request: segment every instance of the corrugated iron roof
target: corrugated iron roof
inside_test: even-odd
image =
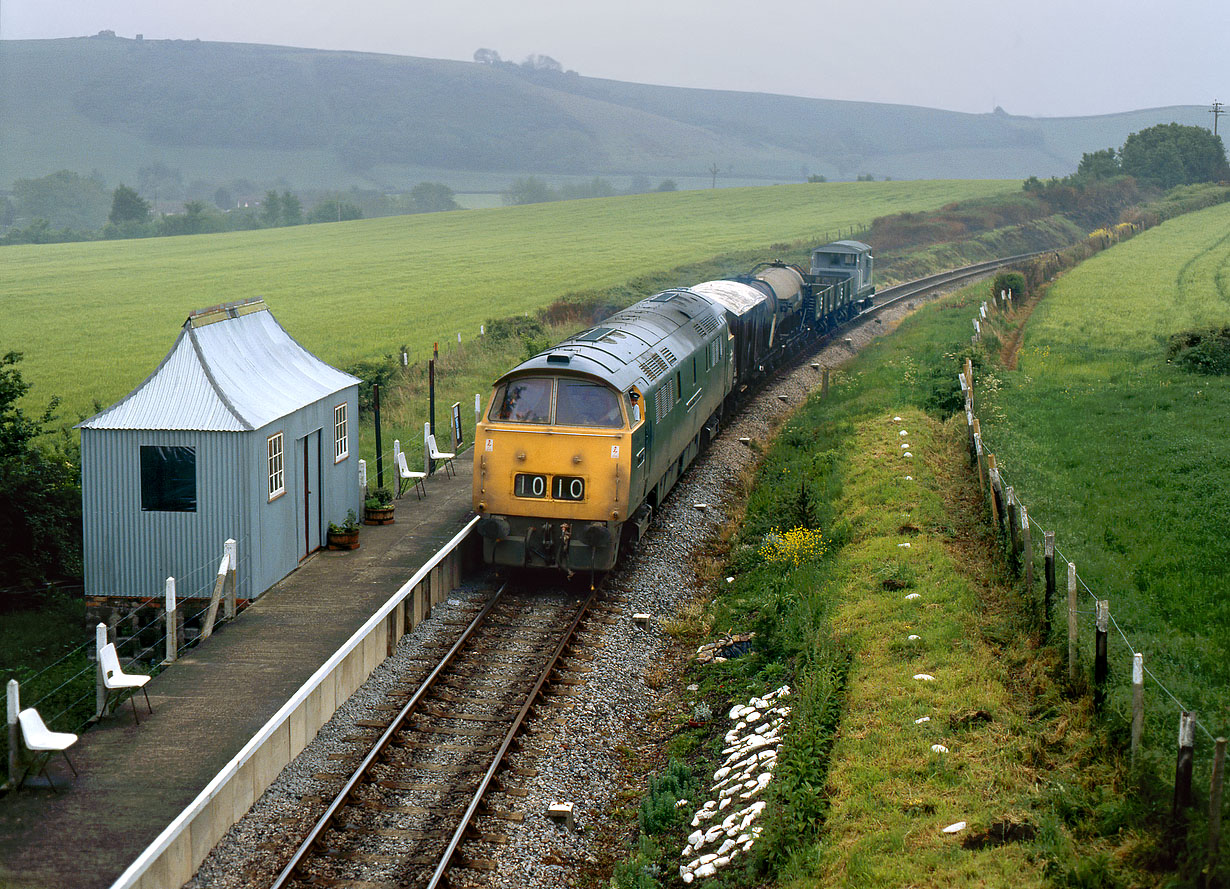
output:
[[[258,429],[303,407],[356,384],[359,380],[328,365],[304,349],[278,323],[262,302],[250,300],[191,314],[170,352],[144,382],[115,404],[80,424],[80,428],[239,431]]]

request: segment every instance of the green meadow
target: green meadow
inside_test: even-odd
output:
[[[1055,282],[1028,322],[1016,372],[997,371],[982,381],[979,412],[987,445],[1037,522],[1056,533],[1057,547],[1098,597],[1109,599],[1111,611],[1149,668],[1213,735],[1230,735],[1230,600],[1225,574],[1230,558],[1230,438],[1230,378],[1191,373],[1167,361],[1167,343],[1172,333],[1230,323],[1230,206],[1224,205],[1174,219],[1089,259]],[[1165,770],[1177,726],[1177,707],[1151,682],[1145,684],[1151,716],[1148,731],[1159,748],[1159,767]],[[1128,712],[1131,653],[1112,630],[1112,706],[1121,714]],[[1201,758],[1209,737],[1197,731],[1197,761]],[[1092,610],[1092,599],[1082,590],[1082,608]]]
[[[681,192],[381,219],[283,229],[134,241],[6,247],[3,251],[5,273],[0,280],[0,349],[23,351],[22,374],[35,385],[29,400],[37,405],[59,394],[66,418],[92,413],[93,403],[110,404],[147,377],[169,348],[190,309],[263,295],[279,320],[305,347],[338,366],[408,346],[412,362],[427,357],[432,344],[474,339],[484,320],[533,311],[577,290],[603,289],[730,250],[771,246],[818,239],[895,211],[932,209],[953,201],[1004,192],[1016,186],[998,181],[911,181],[868,183],[837,183]]]

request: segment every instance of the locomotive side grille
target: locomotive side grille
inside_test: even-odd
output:
[[[659,423],[670,411],[680,396],[676,390],[674,378],[669,378],[655,395],[655,407],[656,419]]]
[[[676,363],[678,359],[674,355],[668,348],[662,346],[661,351],[666,358],[670,365],[672,365]]]
[[[712,316],[707,316],[694,323],[695,328],[701,336],[706,336],[718,327],[718,321]]]
[[[648,358],[640,362],[640,366],[650,381],[655,380],[668,370],[668,363],[656,352],[651,354]]]

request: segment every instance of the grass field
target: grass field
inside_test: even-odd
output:
[[[997,371],[979,411],[987,444],[1039,524],[1056,532],[1056,544],[1099,598],[1109,598],[1112,611],[1149,667],[1214,735],[1230,734],[1230,606],[1225,577],[1230,558],[1230,442],[1225,431],[1230,409],[1230,378],[1193,374],[1167,363],[1166,342],[1173,332],[1230,323],[1230,207],[1225,205],[1175,219],[1090,259],[1058,280],[1029,319],[1016,372]],[[1150,734],[1164,749],[1160,767],[1169,759],[1177,718],[1174,706],[1149,682]],[[1130,652],[1112,632],[1112,704],[1121,714],[1129,705]],[[1197,758],[1209,739],[1198,731]]]
[[[0,281],[0,349],[25,352],[22,373],[35,387],[30,397],[35,405],[58,393],[67,417],[90,413],[95,401],[107,406],[142,380],[166,353],[190,309],[258,295],[265,297],[279,321],[308,348],[335,365],[408,346],[413,360],[425,358],[432,342],[473,338],[484,320],[537,309],[574,290],[606,287],[728,250],[814,239],[891,212],[933,208],[954,200],[1006,191],[1014,186],[996,180],[825,184],[684,192],[381,219],[296,228],[123,242],[5,247],[5,274]]]

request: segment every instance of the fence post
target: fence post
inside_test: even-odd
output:
[[[993,521],[996,526],[997,531],[1000,523],[1000,510],[998,486],[999,485],[997,465],[995,456],[992,452],[987,454],[988,477],[990,489],[990,502]]]
[[[1076,569],[1074,563],[1068,562],[1067,598],[1068,638],[1068,676],[1070,685],[1074,686],[1077,678],[1077,632],[1078,628],[1077,619]]]
[[[96,636],[95,642],[96,646],[96,718],[101,718],[104,714],[107,697],[107,691],[104,681],[104,676],[101,658],[101,652],[108,642],[107,625],[100,622],[95,626]]]
[[[8,785],[11,786],[17,781],[19,741],[18,714],[20,710],[19,683],[11,678],[7,683],[6,692],[7,737],[8,742],[7,765]]]
[[[175,577],[167,577],[165,584],[166,643],[166,654],[164,662],[168,664],[173,662],[177,659],[178,647],[178,621],[176,587]]]
[[[1208,850],[1206,868],[1208,876],[1214,873],[1219,862],[1221,831],[1221,815],[1224,785],[1224,774],[1227,739],[1219,736],[1215,741],[1214,759],[1210,790]]]
[[[1031,596],[1034,582],[1034,558],[1031,529],[1026,506],[1022,503],[1020,507],[1020,519],[1023,544],[1023,554],[1027,594]]]
[[[227,575],[227,570],[229,563],[229,554],[225,551],[219,565],[215,583],[211,594],[210,601],[200,636],[201,641],[208,639],[212,634],[220,603],[222,591]]]
[[[1177,820],[1181,809],[1192,806],[1192,778],[1194,754],[1194,737],[1195,715],[1189,711],[1181,711],[1178,738],[1178,750],[1176,764],[1175,788],[1172,804],[1172,817]]]
[[[1105,702],[1105,685],[1108,673],[1107,648],[1109,621],[1109,600],[1098,600],[1096,604],[1095,633],[1094,692],[1094,710],[1100,712]]]
[[[1044,561],[1045,589],[1042,613],[1042,621],[1043,639],[1049,638],[1051,627],[1051,615],[1056,588],[1055,545],[1053,531],[1045,531],[1044,536]]]
[[[225,542],[224,546],[229,565],[228,572],[228,589],[226,598],[224,615],[226,620],[233,620],[236,615],[237,575],[237,541],[228,538]]]
[[[393,457],[394,477],[398,479],[398,484],[400,484],[400,478],[397,473],[399,472],[397,457],[401,450],[400,439],[394,439],[393,446]]]
[[[361,493],[361,500],[365,501],[367,497],[368,480],[367,479],[367,462],[361,458],[358,462],[358,470],[359,476],[358,481]]]
[[[1131,757],[1132,767],[1136,766],[1143,739],[1144,717],[1144,678],[1143,653],[1134,653],[1133,657],[1132,680],[1133,689],[1132,704],[1131,741]]]
[[[980,423],[979,419],[973,418],[973,428],[975,448],[975,453],[981,494],[985,488],[985,469],[984,465],[985,459],[981,436]]]
[[[1007,513],[1006,522],[1008,527],[1009,565],[1013,572],[1019,574],[1019,564],[1018,560],[1019,542],[1018,530],[1019,526],[1019,516],[1018,507],[1013,486],[1008,486],[1007,491]]]

